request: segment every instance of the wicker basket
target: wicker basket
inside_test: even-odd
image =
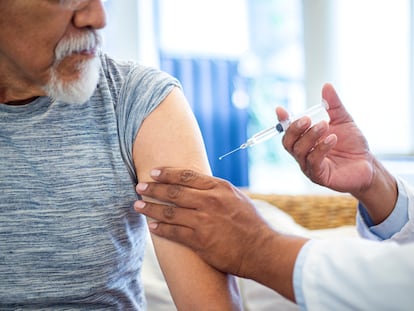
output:
[[[262,194],[252,193],[246,192],[253,199],[260,199],[276,206],[287,213],[292,216],[297,223],[309,229],[318,229],[333,228],[346,225],[354,225],[357,203],[356,199],[349,195],[290,195]]]

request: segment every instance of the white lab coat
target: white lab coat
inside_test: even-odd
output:
[[[380,242],[366,239],[351,239],[313,240],[307,247],[307,251],[303,263],[301,289],[304,301],[300,304],[302,309],[319,311],[366,310],[414,310],[414,190],[401,180],[399,184],[404,187],[408,197],[408,221],[400,231],[393,235],[391,239]],[[375,239],[370,230],[362,225],[358,228],[361,235],[367,238]],[[364,224],[360,220],[358,224]]]

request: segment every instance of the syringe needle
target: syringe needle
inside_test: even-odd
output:
[[[242,147],[242,146],[239,147],[219,157],[218,159],[221,160],[225,157],[243,148]]]

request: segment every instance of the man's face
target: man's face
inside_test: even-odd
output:
[[[105,26],[105,15],[101,0],[0,0],[0,95],[4,92],[1,88],[8,88],[7,92],[24,88],[26,92],[34,96],[44,95],[45,86],[52,80],[59,80],[63,86],[67,83],[78,81],[88,68],[88,64],[96,58],[96,53],[99,46],[99,37],[95,31]],[[57,46],[60,52],[56,53]]]

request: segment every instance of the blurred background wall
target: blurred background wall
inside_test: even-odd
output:
[[[252,134],[275,123],[274,107],[282,105],[294,113],[321,101],[321,87],[326,82],[333,83],[346,106],[369,140],[371,149],[396,173],[414,181],[414,165],[412,159],[414,153],[413,52],[413,3],[407,0],[148,0],[107,0],[105,4],[108,16],[108,25],[105,31],[105,51],[118,58],[130,59],[165,70],[178,78],[196,116],[203,134],[214,175],[228,179],[238,186],[262,192],[297,193],[327,191],[308,182],[301,174],[296,164],[284,150],[278,137],[247,150],[243,150],[220,161],[218,157],[241,144]]]

